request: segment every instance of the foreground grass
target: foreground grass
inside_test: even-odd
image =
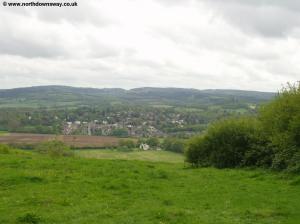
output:
[[[80,157],[89,158],[103,159],[124,160],[138,160],[145,161],[158,162],[179,163],[183,163],[184,159],[184,157],[182,154],[165,151],[142,151],[122,152],[114,150],[76,150],[76,154]]]
[[[257,171],[202,169],[192,169],[184,168],[182,164],[172,163],[157,163],[141,161],[109,160],[104,160],[77,158],[52,158],[28,152],[17,152],[8,154],[0,154],[0,223],[68,223],[72,224],[83,223],[125,224],[138,223],[148,224],[153,223],[222,224],[279,223],[296,224],[300,223],[300,181],[299,177],[283,178],[278,175]]]

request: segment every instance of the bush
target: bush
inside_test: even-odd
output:
[[[238,167],[249,166],[270,167],[277,170],[285,170],[291,172],[300,173],[300,83],[293,85],[289,84],[279,92],[275,99],[261,108],[259,112],[258,119],[250,118],[231,119],[218,122],[210,126],[207,132],[204,136],[195,138],[190,141],[187,148],[186,155],[187,161],[198,166],[213,166],[222,168],[227,167]]]
[[[0,144],[0,154],[8,154],[9,152],[12,148],[7,145],[3,144]]]
[[[50,141],[44,142],[36,146],[35,150],[40,153],[45,154],[47,154],[54,157],[65,156],[72,156],[74,155],[69,146],[60,141],[54,140],[55,141]]]
[[[273,101],[263,107],[260,112],[259,117],[265,131],[269,136],[270,141],[275,153],[272,164],[272,168],[279,170],[287,170],[295,172],[300,172],[300,83],[294,85],[288,84],[287,87],[283,88]]]
[[[185,152],[186,161],[190,163],[194,166],[198,166],[205,167],[210,165],[209,156],[210,158],[208,148],[206,145],[207,141],[205,138],[205,136],[199,136],[191,139],[188,143]]]
[[[229,119],[218,122],[210,126],[204,136],[193,138],[188,144],[186,154],[187,161],[197,166],[214,166],[220,168],[240,167],[247,166],[269,166],[270,164],[273,153],[268,144],[267,138],[265,137],[258,121],[253,118],[240,118],[236,119]]]
[[[146,140],[146,143],[151,147],[158,147],[160,143],[158,138],[154,137],[150,137],[150,138]]]
[[[136,146],[135,142],[132,140],[128,139],[126,140],[121,140],[119,141],[119,145],[122,147],[126,147],[130,149],[137,147]]]
[[[163,149],[167,151],[170,151],[178,153],[183,153],[184,151],[184,142],[181,140],[174,138],[167,138],[165,139],[164,140],[164,141],[162,145]]]

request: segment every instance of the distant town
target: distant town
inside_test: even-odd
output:
[[[87,121],[82,121],[78,120],[74,121],[65,121],[63,125],[63,135],[71,135],[75,134],[86,135],[117,136],[123,136],[146,137],[154,136],[159,137],[164,137],[168,134],[161,130],[157,127],[161,122],[159,117],[153,113],[150,112],[145,114],[133,113],[123,113],[119,112],[106,117],[104,118],[106,119]],[[173,127],[182,128],[188,123],[183,119],[181,114],[171,114],[168,116],[164,116],[163,122]],[[146,119],[141,119],[142,116]]]

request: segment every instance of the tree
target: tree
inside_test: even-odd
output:
[[[112,135],[114,136],[121,137],[128,137],[128,131],[125,129],[116,129],[112,131]]]
[[[183,153],[184,151],[184,142],[181,140],[174,138],[168,138],[164,139],[164,141],[162,145],[163,149],[167,150],[165,151],[170,151],[179,153]]]
[[[160,143],[158,138],[154,137],[152,137],[148,139],[147,138],[146,143],[151,147],[158,147]]]
[[[275,153],[272,164],[273,168],[280,170],[287,169],[294,172],[300,172],[300,82],[293,85],[288,83],[286,87],[281,90],[273,101],[265,105],[260,111],[259,118],[262,124],[265,131],[269,136],[271,144],[274,149]]]

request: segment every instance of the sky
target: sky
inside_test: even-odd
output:
[[[240,89],[266,91],[276,91],[288,82],[295,82],[300,79],[300,1],[295,0],[129,0],[77,0],[78,7],[16,7],[0,6],[0,89],[44,85],[61,85],[103,88],[118,87],[127,89],[146,86],[159,87],[175,87],[205,89]],[[38,0],[42,2],[56,2],[61,0]],[[19,0],[7,0],[7,2],[15,2]]]

